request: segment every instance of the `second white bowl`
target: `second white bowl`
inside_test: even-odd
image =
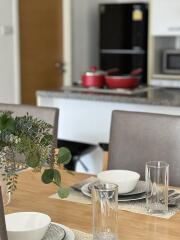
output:
[[[105,182],[114,183],[118,185],[118,193],[121,194],[131,192],[135,187],[138,181],[139,181],[140,176],[141,175],[136,172],[131,171],[127,170],[109,170],[101,172],[97,175],[97,177],[101,182]]]
[[[9,214],[5,216],[6,225],[8,237],[8,240],[41,240],[45,234],[51,221],[51,218],[47,215],[42,213],[34,212],[16,212],[18,213]]]

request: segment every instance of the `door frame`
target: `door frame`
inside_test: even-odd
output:
[[[13,43],[14,47],[13,47],[14,65],[14,90],[15,96],[14,103],[19,104],[21,103],[21,86],[20,67],[20,47],[19,28],[19,0],[12,0],[12,12],[13,36]]]
[[[63,59],[65,66],[65,71],[63,75],[63,84],[64,86],[68,86],[72,85],[72,0],[62,0],[63,8],[62,7],[63,11]]]

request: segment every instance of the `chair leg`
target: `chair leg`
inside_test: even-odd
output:
[[[102,170],[104,170],[102,171],[108,170],[109,158],[109,156],[108,152],[104,151],[103,162]]]

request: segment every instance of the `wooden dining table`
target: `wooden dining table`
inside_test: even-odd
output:
[[[55,184],[43,184],[41,181],[41,174],[30,170],[19,173],[17,189],[13,194],[11,201],[5,208],[6,214],[21,211],[36,211],[46,213],[51,217],[52,221],[63,224],[71,228],[83,231],[88,233],[92,233],[92,205],[88,205],[79,203],[71,202],[66,200],[54,199],[48,197],[57,191]],[[119,239],[126,240],[180,240],[180,212],[176,214],[168,220],[156,217],[119,210],[118,213],[118,229]],[[62,181],[65,186],[70,186],[83,180],[91,176],[86,174],[76,173],[73,176],[62,169]]]

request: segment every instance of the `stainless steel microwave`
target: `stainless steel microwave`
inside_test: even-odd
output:
[[[163,73],[170,74],[180,74],[180,49],[168,49],[163,51],[162,67]]]

